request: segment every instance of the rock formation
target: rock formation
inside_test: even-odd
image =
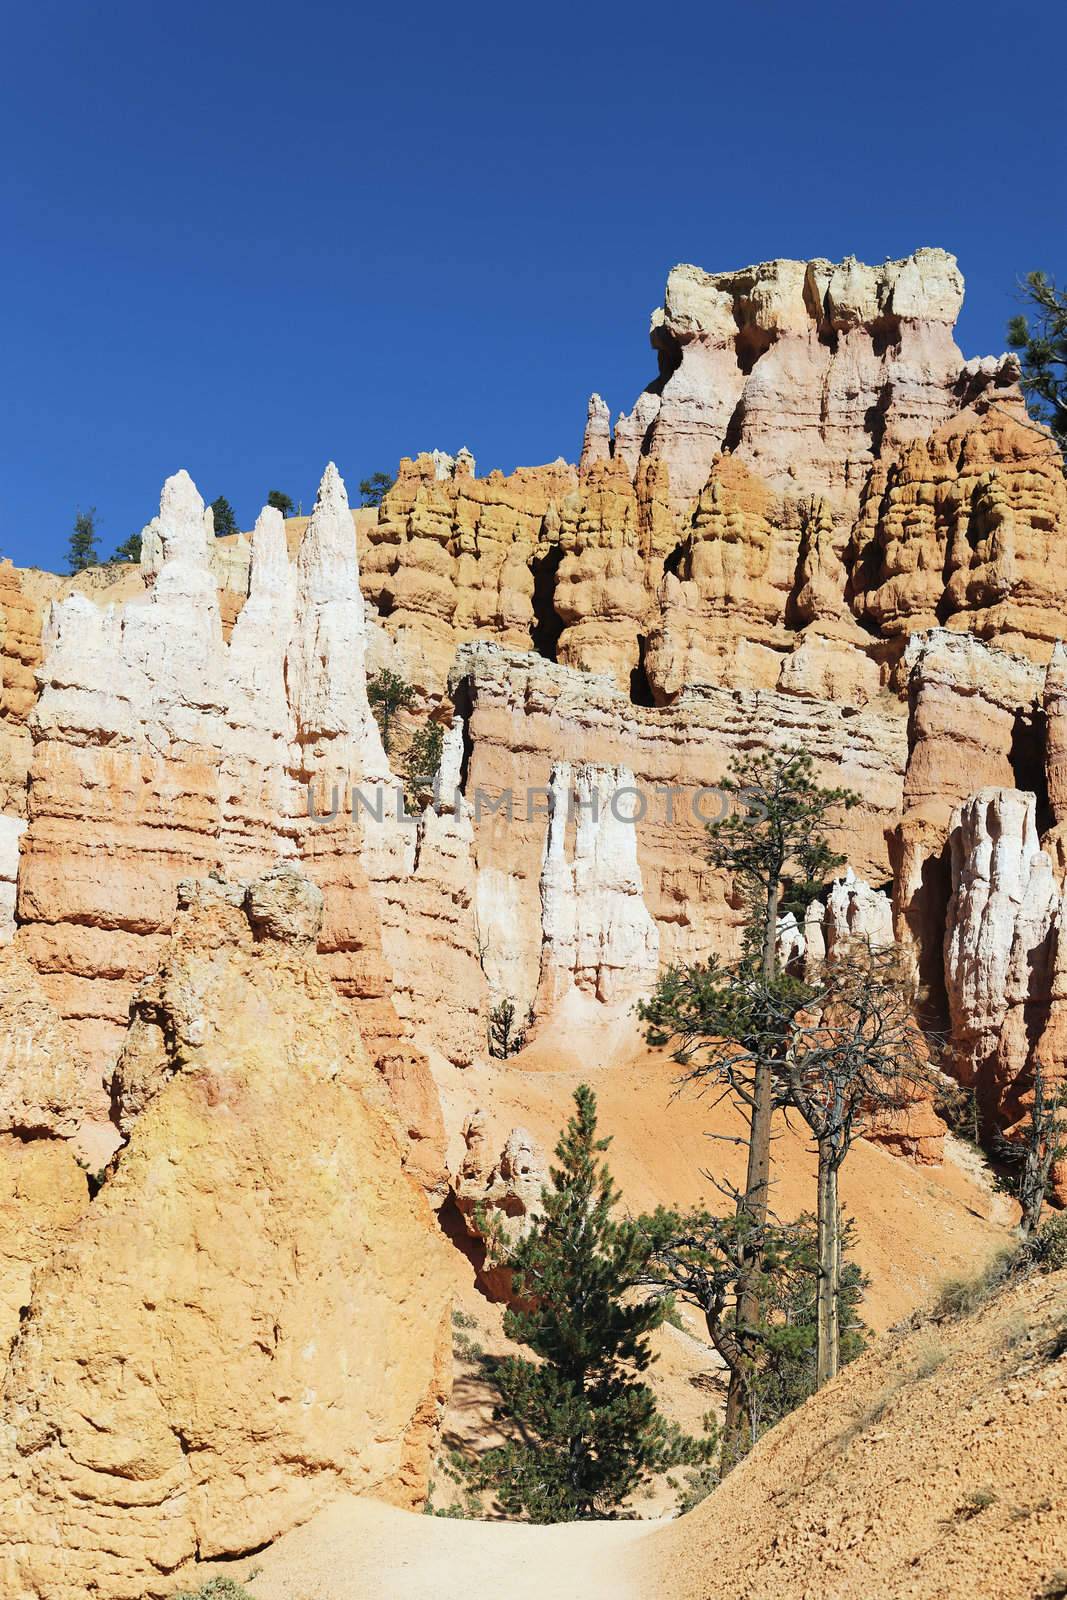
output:
[[[889,948],[894,942],[892,902],[888,893],[875,890],[848,866],[843,875],[832,883],[823,901],[815,898],[809,906],[802,927],[792,911],[779,919],[777,948],[779,960],[784,967],[802,972],[805,965],[842,957],[847,960],[849,947],[856,940],[875,950]]]
[[[1034,794],[993,788],[981,790],[954,815],[951,836],[952,896],[947,909],[944,959],[950,1021],[950,1063],[953,1074],[974,1089],[988,1124],[1016,1137],[1023,1134],[1033,1095],[1035,1068],[1041,1064],[1047,1091],[1053,1092],[1064,1076],[1067,1005],[1067,941],[1063,937],[1066,907],[1050,856],[1039,845]],[[1067,1171],[1061,1161],[1057,1175],[1061,1196],[1067,1189]]]
[[[537,1009],[552,1011],[573,988],[609,1004],[629,1003],[652,989],[658,968],[659,934],[645,903],[636,846],[636,818],[642,802],[631,772],[624,768],[572,767],[565,762],[554,764],[549,780],[550,808],[540,880],[542,911],[542,950]],[[573,824],[573,847],[568,856],[567,838]]]
[[[895,704],[856,716],[846,708],[779,693],[689,689],[667,708],[636,707],[611,681],[476,642],[460,650],[452,676],[452,692],[464,711],[464,740],[469,753],[466,794],[472,809],[478,929],[486,974],[494,993],[512,995],[524,1013],[539,990],[542,955],[542,874],[553,769],[563,754],[573,767],[625,768],[641,793],[634,833],[643,900],[658,930],[660,961],[702,959],[732,949],[740,916],[721,875],[707,866],[705,828],[722,810],[716,785],[726,774],[731,757],[755,746],[801,746],[813,752],[821,782],[858,791],[864,803],[827,819],[836,846],[868,882],[882,883],[890,876],[884,834],[899,813],[906,748],[905,729]]]
[[[628,454],[637,438],[641,452],[668,462],[673,493],[681,503],[700,493],[715,455],[727,447],[775,488],[827,494],[844,503],[856,500],[866,472],[885,446],[930,432],[959,407],[954,392],[965,364],[951,336],[963,297],[963,281],[952,255],[926,248],[903,260],[870,268],[851,258],[841,263],[780,260],[715,275],[685,264],[669,274],[664,303],[652,316],[651,340],[659,359],[659,375],[640,398],[634,413],[616,424],[616,453]],[[601,414],[590,409],[591,424],[602,430]]]
[[[6,1359],[8,1346],[18,1330],[21,1312],[29,1302],[33,1272],[66,1237],[89,1203],[89,1190],[73,1144],[84,1119],[84,1072],[69,1032],[43,994],[36,974],[17,949],[0,948],[0,1359]]]
[[[39,1274],[9,1362],[3,1396],[0,1562],[6,1594],[70,1600],[91,1590],[121,1600],[169,1594],[194,1560],[247,1551],[295,1526],[334,1492],[362,1488],[411,1506],[424,1497],[429,1446],[444,1382],[439,1356],[448,1339],[444,1252],[419,1189],[403,1174],[392,1111],[349,1018],[307,947],[315,937],[321,900],[306,881],[278,874],[243,891],[218,882],[190,895],[155,977],[139,991],[115,1089],[130,1140],[67,1246]]]
[[[54,605],[46,631],[41,694],[30,721],[34,744],[18,901],[19,940],[61,1013],[72,1020],[94,1070],[92,1112],[102,1121],[107,1108],[99,1074],[108,1071],[123,1033],[133,987],[154,969],[174,915],[180,880],[216,869],[247,875],[281,858],[301,858],[327,893],[321,946],[339,991],[357,1005],[374,1057],[406,1107],[420,1168],[431,1188],[443,1184],[443,1131],[427,1066],[412,1037],[411,1014],[439,1004],[442,1024],[436,1043],[466,1059],[481,1037],[479,980],[461,986],[468,1004],[456,1010],[448,961],[476,970],[464,819],[436,819],[418,827],[395,818],[397,791],[367,699],[364,659],[366,627],[353,525],[340,477],[329,467],[292,569],[280,514],[265,509],[254,532],[247,597],[225,642],[199,496],[185,473],[167,481],[157,525],[161,561],[145,596],[103,611],[78,593]],[[421,923],[455,941],[459,953],[428,967],[407,934],[418,934]],[[350,792],[362,784],[378,819],[351,815]],[[442,910],[450,895],[458,908],[450,919]],[[409,1020],[398,1022],[393,995]]]
[[[1013,357],[964,362],[952,339],[963,284],[950,255],[924,250],[884,266],[780,261],[725,274],[676,267],[652,327],[661,372],[617,425],[594,395],[580,460],[479,476],[469,450],[406,458],[380,506],[353,511],[331,463],[309,518],[264,511],[251,531],[220,540],[188,474],[168,478],[135,565],[62,578],[0,567],[0,1349],[11,1347],[0,1431],[0,1584],[20,1600],[139,1600],[173,1591],[201,1558],[247,1550],[298,1522],[338,1489],[370,1490],[413,1505],[421,1493],[440,1391],[446,1272],[426,1196],[463,1241],[485,1292],[505,1299],[511,1288],[479,1253],[485,1210],[510,1234],[534,1215],[544,1174],[532,1094],[495,1121],[485,1015],[503,997],[532,1019],[523,1082],[562,1041],[633,1041],[633,1006],[665,963],[735,954],[743,909],[735,889],[707,860],[706,827],[724,811],[719,786],[733,758],[774,748],[810,751],[819,783],[858,791],[861,803],[824,819],[847,869],[779,939],[793,970],[896,937],[920,981],[922,1019],[945,1031],[951,1070],[976,1089],[987,1130],[1022,1131],[1038,1065],[1055,1081],[1067,1056],[1067,689],[1064,477],[1055,443],[1026,418]],[[368,699],[368,675],[385,667],[409,681],[416,698],[388,752]],[[938,1159],[942,1128],[924,1100],[876,1134],[911,1159]],[[408,769],[407,739],[432,721],[447,729],[431,802]]]
[[[939,625],[970,634],[1038,662],[1047,662],[1063,627],[1067,577],[1058,558],[1058,532],[1067,516],[1067,492],[1059,450],[1051,437],[1028,420],[1018,388],[994,388],[927,437],[916,439],[871,475],[853,537],[853,577],[856,613],[888,639],[904,642],[910,635]]]
[[[431,455],[402,460],[397,480],[383,500],[377,522],[368,529],[368,548],[362,566],[366,595],[383,618],[409,681],[439,693],[458,644],[485,631],[518,648],[531,648],[539,563],[553,555],[549,525],[562,499],[577,485],[574,469],[561,462],[540,468],[519,469],[509,477],[497,472],[475,479],[472,464],[464,461],[453,476],[441,480]]]
[[[547,1166],[529,1131],[521,1127],[512,1128],[498,1157],[494,1159],[489,1148],[485,1113],[478,1108],[463,1127],[465,1154],[453,1185],[454,1201],[470,1238],[479,1246],[477,1272],[480,1285],[492,1299],[507,1300],[511,1293],[511,1274],[496,1258],[539,1217],[541,1193],[548,1180]],[[487,1222],[496,1236],[496,1248],[485,1252]]]
[[[951,891],[948,840],[952,815],[964,801],[984,787],[1015,787],[1017,767],[1033,775],[1042,772],[1042,752],[1034,747],[1033,712],[1041,692],[1043,673],[1024,659],[984,646],[968,636],[938,630],[912,637],[902,662],[910,680],[909,748],[901,818],[891,837],[896,933],[924,990],[926,1019],[941,1028],[946,1020],[942,947],[947,904]]]

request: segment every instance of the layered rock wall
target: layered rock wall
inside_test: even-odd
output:
[[[174,915],[179,881],[214,869],[247,875],[281,858],[301,858],[327,893],[321,947],[339,991],[358,1005],[376,1059],[404,1102],[426,1174],[442,1171],[443,1133],[426,1064],[412,1037],[416,1020],[440,1022],[437,1044],[468,1060],[480,1032],[481,990],[470,905],[469,835],[462,818],[409,821],[397,816],[398,793],[366,695],[366,620],[351,516],[337,469],[329,467],[292,567],[280,514],[265,509],[252,540],[248,593],[226,642],[200,497],[185,473],[167,481],[157,526],[161,560],[144,595],[103,610],[78,593],[52,607],[46,629],[41,694],[30,718],[33,746],[18,898],[19,942],[96,1068],[93,1111],[102,1120],[108,1107],[98,1073],[115,1058],[134,985],[153,970]],[[439,964],[423,960],[426,940],[443,944]],[[350,800],[356,786],[368,792],[371,808],[362,812]],[[398,1022],[394,992],[406,1016]]]
[[[706,824],[721,814],[723,802],[715,787],[725,775],[731,758],[748,750],[799,745],[812,751],[821,782],[858,791],[862,804],[827,819],[833,841],[866,880],[880,886],[890,876],[885,835],[900,810],[906,750],[905,728],[895,706],[856,717],[843,707],[770,692],[688,691],[668,708],[638,708],[605,677],[597,678],[481,642],[461,649],[453,674],[452,691],[463,712],[468,761],[464,793],[473,817],[479,937],[492,990],[513,996],[524,1011],[538,992],[542,961],[542,884],[554,770],[564,760],[575,770],[585,765],[633,773],[636,858],[644,903],[658,931],[660,960],[697,959],[733,949],[742,911],[730,902],[724,877],[706,864]]]

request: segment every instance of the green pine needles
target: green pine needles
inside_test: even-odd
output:
[[[1011,319],[1008,329],[1008,345],[1020,353],[1022,387],[1032,416],[1050,430],[1067,458],[1067,294],[1043,270],[1028,273],[1022,291],[1030,314],[1019,314]]]
[[[536,1359],[510,1356],[486,1364],[497,1398],[497,1418],[507,1442],[458,1467],[475,1494],[490,1491],[505,1515],[542,1523],[613,1516],[625,1511],[627,1499],[654,1474],[678,1465],[710,1460],[716,1440],[688,1437],[659,1413],[653,1391],[641,1378],[654,1360],[647,1338],[673,1310],[671,1297],[638,1292],[638,1285],[646,1280],[652,1241],[638,1223],[614,1217],[619,1195],[603,1155],[611,1140],[597,1137],[596,1096],[586,1084],[575,1090],[575,1110],[556,1147],[557,1163],[542,1194],[543,1215],[507,1254],[516,1296],[503,1321],[508,1338],[527,1347]]]

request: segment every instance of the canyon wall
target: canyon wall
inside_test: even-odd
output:
[[[920,975],[932,1019],[949,1016],[942,949],[950,896],[953,813],[982,786],[1063,787],[1052,743],[1060,723],[1039,702],[1067,599],[1055,545],[1067,518],[1063,471],[1052,439],[1027,419],[1010,357],[964,361],[952,338],[963,282],[950,255],[927,249],[896,263],[774,262],[726,274],[676,267],[651,328],[661,375],[614,428],[602,398],[591,400],[581,461],[478,476],[469,451],[406,458],[380,506],[351,512],[336,468],[327,468],[310,519],[265,510],[251,533],[220,541],[187,474],[170,479],[142,541],[142,565],[60,580],[0,567],[4,695],[0,708],[0,938],[14,937],[85,1060],[87,1116],[109,1124],[109,1080],[136,986],[156,969],[185,877],[257,873],[280,859],[300,862],[326,895],[320,953],[408,1124],[411,1160],[432,1193],[444,1192],[443,1137],[428,1051],[460,1067],[484,1056],[488,1007],[506,997],[541,1021],[575,993],[608,1008],[633,1003],[662,963],[731,949],[740,916],[727,884],[704,863],[703,831],[731,759],[753,749],[798,744],[815,754],[820,780],[859,792],[860,806],[827,819],[835,844],[872,892],[892,887],[897,931]],[[403,743],[428,714],[451,724],[435,804],[404,809]],[[386,666],[415,686],[416,707],[400,716],[400,759],[387,757],[368,699],[367,676]],[[609,793],[635,787],[639,815],[615,818]],[[604,787],[609,810],[593,824],[588,801]]]
[[[634,1040],[634,1008],[665,964],[736,953],[744,905],[705,851],[731,761],[772,749],[809,751],[819,783],[859,795],[823,820],[844,865],[802,923],[782,919],[781,955],[798,970],[854,937],[899,942],[951,1071],[975,1091],[986,1130],[1021,1135],[1039,1070],[1056,1083],[1067,1060],[1067,682],[1064,476],[1055,443],[1026,417],[1011,357],[964,361],[952,340],[963,280],[944,251],[884,264],[779,261],[726,274],[676,267],[651,330],[661,373],[618,422],[594,395],[580,459],[478,477],[468,450],[406,458],[379,508],[350,509],[340,474],[327,465],[310,518],[264,510],[251,532],[220,540],[188,474],[167,479],[139,564],[62,579],[0,566],[0,1349],[12,1348],[0,1416],[0,1570],[13,1595],[166,1594],[195,1555],[237,1554],[293,1525],[335,1488],[368,1488],[416,1504],[443,1389],[439,1358],[448,1297],[430,1210],[450,1200],[476,1251],[480,1207],[521,1218],[534,1208],[545,1158],[520,1125],[490,1151],[481,1107],[452,1125],[451,1171],[440,1095],[487,1073],[489,1010],[508,1000],[527,1039],[551,1056],[554,1040]],[[925,1104],[884,1136],[902,1155],[938,1159],[942,1127]],[[415,691],[383,740],[371,688],[386,668]],[[432,795],[410,770],[409,743],[434,722],[444,735]],[[107,1342],[118,1324],[133,1330],[128,1361]]]

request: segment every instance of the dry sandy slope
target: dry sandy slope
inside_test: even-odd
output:
[[[1061,1565],[1054,1511],[1033,1509],[1051,1491],[1027,1483],[1049,1464],[1048,1433],[1063,1427],[1062,1390],[1050,1391],[1048,1364],[1025,1373],[1064,1300],[1064,1283],[1044,1278],[1000,1303],[975,1332],[968,1323],[888,1338],[775,1432],[711,1500],[678,1523],[583,1524],[548,1529],[420,1516],[365,1502],[342,1500],[233,1574],[263,1569],[250,1588],[257,1600],[545,1600],[770,1599],[923,1596],[1033,1596],[1015,1577]],[[691,1098],[672,1098],[674,1066],[636,1042],[631,1027],[596,1050],[592,1039],[544,1040],[513,1061],[439,1076],[453,1133],[476,1104],[486,1109],[495,1139],[520,1122],[550,1151],[577,1083],[586,1077],[598,1091],[602,1130],[613,1135],[611,1162],[628,1206],[635,1211],[665,1200],[714,1202],[704,1167],[739,1175],[742,1152],[704,1137],[736,1126],[731,1117]],[[964,1163],[918,1168],[861,1141],[846,1171],[845,1202],[858,1221],[860,1257],[874,1279],[864,1312],[879,1330],[913,1309],[949,1274],[971,1271],[1004,1242],[1011,1212]],[[782,1128],[777,1145],[776,1207],[785,1216],[811,1205],[814,1168],[802,1134]],[[707,1369],[707,1350],[674,1351],[682,1336],[669,1329],[658,1370],[676,1415],[688,1389],[694,1411],[708,1401],[688,1384],[693,1371]],[[470,1266],[456,1253],[456,1287],[460,1304],[478,1314],[479,1335],[490,1334],[500,1312],[477,1294]],[[482,1403],[461,1385],[445,1429],[483,1428]],[[968,1521],[956,1511],[964,1496],[989,1482],[1003,1498]],[[992,1588],[966,1550],[982,1548],[987,1529],[993,1538]],[[888,1396],[884,1419],[844,1436]],[[942,1358],[937,1339],[948,1355],[925,1380],[913,1376],[925,1360]],[[1013,1541],[1032,1543],[1037,1554],[1021,1563],[1012,1555]],[[1033,1341],[1021,1340],[1027,1317],[1041,1325]],[[928,1549],[934,1584],[921,1564]]]
[[[687,1517],[651,1535],[636,1554],[639,1592],[685,1600],[779,1600],[782,1596],[826,1600],[1029,1600],[1067,1593],[1067,1354],[1067,1272],[1001,1294],[974,1317],[889,1337],[767,1435],[717,1492]]]
[[[705,1135],[742,1130],[740,1118],[691,1093],[675,1096],[677,1068],[662,1051],[652,1051],[641,1041],[632,1016],[619,1016],[605,1028],[554,1029],[516,1058],[460,1071],[435,1062],[448,1125],[454,1134],[453,1169],[463,1148],[457,1132],[476,1104],[486,1113],[492,1150],[499,1150],[512,1126],[523,1124],[548,1156],[571,1109],[573,1089],[584,1077],[597,1089],[601,1131],[612,1136],[609,1159],[627,1207],[636,1212],[667,1202],[726,1207],[703,1169],[741,1181],[744,1150]],[[846,1165],[842,1189],[845,1208],[857,1218],[857,1257],[872,1279],[862,1312],[872,1329],[880,1332],[930,1298],[944,1277],[971,1272],[1003,1244],[1014,1212],[1005,1197],[991,1191],[986,1174],[950,1159],[941,1167],[915,1165],[861,1140]],[[721,1405],[724,1390],[706,1383],[720,1371],[698,1312],[683,1306],[684,1330],[667,1325],[652,1339],[657,1359],[648,1375],[665,1413],[690,1432],[701,1433],[705,1415]],[[448,1508],[458,1496],[441,1463],[454,1448],[482,1450],[499,1439],[492,1418],[494,1397],[476,1364],[457,1352],[452,1399],[443,1423],[441,1456],[433,1470],[435,1505]],[[783,1217],[794,1216],[814,1203],[816,1162],[801,1131],[781,1125],[775,1144],[775,1207]],[[488,1304],[475,1285],[472,1267],[457,1251],[454,1258],[456,1297],[469,1338],[490,1354],[506,1352],[500,1307]],[[674,1513],[685,1471],[652,1482],[631,1503],[635,1514],[647,1519]]]
[[[601,1133],[613,1136],[608,1158],[628,1209],[638,1211],[664,1204],[729,1206],[706,1176],[707,1169],[738,1182],[744,1174],[744,1150],[707,1135],[743,1132],[741,1116],[689,1091],[675,1096],[677,1067],[664,1052],[651,1050],[640,1041],[635,1025],[628,1020],[624,1032],[599,1043],[595,1035],[546,1038],[512,1060],[461,1071],[434,1063],[449,1129],[453,1132],[452,1165],[463,1147],[455,1133],[476,1105],[486,1112],[492,1149],[500,1149],[513,1125],[526,1126],[548,1157],[573,1106],[571,1097],[578,1082],[588,1081],[597,1092]],[[841,1176],[842,1204],[857,1223],[856,1257],[872,1278],[863,1313],[874,1330],[883,1330],[929,1298],[945,1277],[975,1268],[1001,1245],[1014,1218],[1010,1204],[954,1158],[939,1166],[918,1166],[860,1139]],[[815,1159],[800,1127],[788,1128],[780,1118],[774,1147],[775,1177],[771,1204],[784,1219],[815,1208]]]

